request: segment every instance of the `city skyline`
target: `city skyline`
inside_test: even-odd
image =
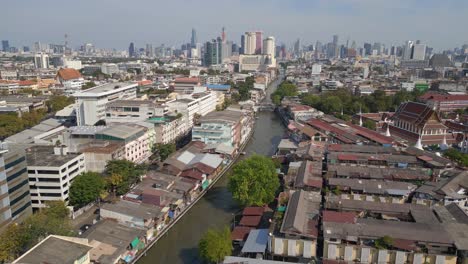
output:
[[[73,7],[74,11],[70,13],[68,7],[58,4],[58,0],[35,1],[28,0],[19,2],[8,2],[3,5],[8,12],[0,18],[0,39],[10,40],[10,45],[15,46],[29,45],[36,41],[47,43],[64,43],[64,34],[68,34],[70,45],[75,48],[87,42],[106,48],[127,49],[130,42],[134,42],[136,47],[144,47],[146,43],[174,46],[190,42],[192,28],[197,29],[197,37],[200,44],[221,35],[221,27],[225,26],[228,39],[240,44],[240,36],[246,31],[263,30],[264,37],[272,35],[277,39],[277,44],[285,43],[290,46],[299,36],[303,44],[312,44],[316,41],[330,41],[335,33],[340,36],[340,44],[354,40],[361,45],[365,42],[380,42],[389,45],[401,45],[408,39],[414,40],[419,39],[438,50],[449,49],[467,43],[467,29],[460,26],[457,21],[461,21],[468,8],[468,3],[457,0],[450,0],[442,3],[434,0],[423,1],[417,0],[410,1],[358,0],[305,1],[295,0],[286,2],[261,0],[253,1],[239,0],[221,4],[212,0],[203,1],[203,4],[180,1],[167,2],[143,0],[137,2],[134,13],[126,1],[119,0],[109,1],[79,1]],[[54,14],[32,21],[27,18],[48,13]],[[18,19],[18,13],[22,14],[22,20]],[[429,24],[424,21],[438,22]],[[26,3],[30,7],[24,9]],[[51,30],[36,30],[40,28]]]

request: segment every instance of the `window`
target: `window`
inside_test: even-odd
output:
[[[53,175],[59,174],[59,171],[51,170],[37,170],[37,174],[55,174]]]
[[[5,169],[8,169],[24,161],[25,161],[25,156],[24,156],[20,157],[20,158],[9,163],[5,165]]]

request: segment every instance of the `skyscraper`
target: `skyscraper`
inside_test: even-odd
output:
[[[128,51],[129,54],[129,57],[136,57],[135,47],[133,42],[131,42],[129,46],[129,51],[128,49],[129,53]]]
[[[205,66],[209,66],[219,64],[221,63],[222,55],[222,41],[220,37],[218,39],[214,39],[211,41],[206,42],[205,47],[204,62]]]
[[[407,41],[404,46],[403,49],[403,60],[410,60],[412,58],[412,54],[414,43],[413,41]]]
[[[240,54],[245,54],[245,35],[242,35],[241,37],[241,41]]]
[[[49,68],[49,57],[47,54],[40,52],[42,53],[39,53],[35,54],[34,59],[34,63],[36,68],[39,69],[45,69]]]
[[[151,44],[146,44],[146,50],[145,48],[146,56],[149,57],[153,57],[154,55],[154,50]]]
[[[297,57],[300,54],[301,50],[301,42],[299,38],[298,38],[294,44],[294,53]]]
[[[338,45],[338,35],[333,35],[333,40],[334,52],[333,56],[334,58],[339,57],[340,53],[340,47]]]
[[[424,60],[426,55],[426,45],[424,44],[416,44],[413,46],[413,50],[412,59],[415,60]]]
[[[5,52],[9,52],[10,49],[9,42],[8,40],[2,40],[2,51]]]
[[[263,43],[264,54],[266,55],[270,55],[273,59],[275,56],[275,38],[271,36],[270,36],[266,38]]]
[[[191,40],[191,47],[194,48],[195,48],[198,40],[197,39],[197,34],[195,29],[193,28],[192,27]]]
[[[367,56],[371,55],[372,53],[372,45],[369,43],[364,43],[364,55]]]
[[[257,31],[256,33],[255,31],[256,41],[255,50],[255,54],[262,54],[263,49],[262,44],[263,46],[263,32],[259,31]]]
[[[222,27],[222,31],[221,36],[222,42],[225,43],[227,39],[226,40],[226,36],[225,27]]]
[[[256,39],[257,35],[256,32],[247,32],[245,33],[244,42],[244,54],[250,55],[255,54],[256,54],[257,48],[257,43],[258,41]],[[263,39],[260,39],[260,43],[262,40]]]

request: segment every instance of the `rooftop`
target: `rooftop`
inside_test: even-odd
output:
[[[83,154],[73,154],[69,153],[65,155],[54,155],[54,146],[34,146],[26,149],[26,154],[28,166],[54,167],[60,167],[70,161],[78,157]]]
[[[118,82],[114,83],[109,83],[101,85],[85,90],[78,92],[73,96],[76,97],[92,97],[109,95],[118,92],[124,91],[133,88],[137,89],[135,88],[139,85],[137,83],[125,82]]]
[[[50,235],[40,242],[34,247],[23,255],[14,261],[13,263],[42,263],[73,264],[82,257],[90,251],[93,248],[82,240],[74,238],[75,242],[70,240],[70,238]]]

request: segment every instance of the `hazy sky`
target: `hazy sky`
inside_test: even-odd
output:
[[[242,32],[253,30],[263,30],[266,35],[274,35],[279,43],[290,45],[296,38],[301,38],[303,44],[330,41],[334,33],[340,36],[340,43],[345,43],[347,39],[354,40],[360,45],[365,41],[401,45],[405,39],[420,40],[437,49],[458,47],[468,42],[468,0],[462,0],[73,0],[3,0],[1,5],[0,26],[0,39],[7,39],[15,46],[29,45],[35,41],[47,43],[62,43],[64,34],[68,32],[71,45],[75,47],[87,42],[93,43],[98,47],[125,49],[132,40],[138,48],[148,43],[154,44],[178,45],[190,41],[191,27],[197,28],[199,43],[219,36],[222,26],[226,27],[228,39],[239,43]]]

